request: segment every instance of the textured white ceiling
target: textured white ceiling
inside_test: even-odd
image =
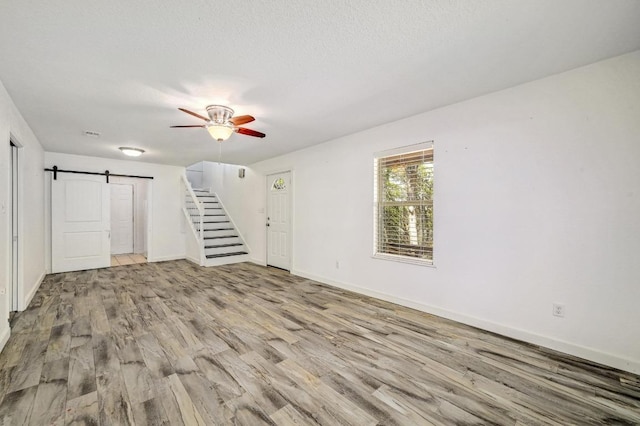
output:
[[[200,124],[199,120],[176,110],[179,106],[205,114],[204,106],[219,102],[236,109],[236,115],[253,114],[257,120],[246,126],[267,133],[265,140],[235,134],[222,145],[222,161],[248,164],[421,112],[611,57],[640,49],[640,0],[399,0],[256,0],[124,1],[67,0],[63,1],[4,0],[0,1],[0,79],[47,151],[122,158],[116,148],[124,145],[140,147],[148,151],[139,161],[186,165],[202,160],[218,160],[218,146],[203,129],[169,129],[173,124]],[[102,133],[98,140],[82,135],[85,129]]]

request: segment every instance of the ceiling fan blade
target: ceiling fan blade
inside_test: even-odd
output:
[[[201,119],[205,121],[210,121],[209,118],[207,118],[201,115],[183,108],[177,108],[181,111],[184,112],[193,116]]]
[[[242,125],[251,122],[255,120],[255,118],[249,115],[242,115],[244,116],[232,117],[229,121],[236,126]]]
[[[240,127],[238,127],[234,130],[238,133],[251,136],[262,138],[264,138],[266,135],[263,133],[246,128]]]
[[[177,125],[173,126],[170,126],[170,128],[202,128],[207,127],[204,125]]]

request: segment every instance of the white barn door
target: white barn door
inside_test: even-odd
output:
[[[129,184],[110,184],[111,194],[111,254],[122,254],[134,252],[134,232],[133,209],[133,185]]]
[[[57,179],[52,181],[51,195],[52,219],[52,272],[56,273],[70,271],[110,267],[110,192],[104,176],[58,173]]]
[[[290,204],[291,184],[291,172],[285,172],[267,176],[267,202],[268,206],[267,227],[267,265],[273,266],[287,270],[291,269],[291,208]]]

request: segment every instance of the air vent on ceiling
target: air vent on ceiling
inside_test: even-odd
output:
[[[99,132],[95,131],[85,130],[84,132],[85,136],[95,138],[99,138],[101,134]]]

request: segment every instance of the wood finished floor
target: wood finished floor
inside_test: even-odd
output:
[[[47,276],[28,309],[16,318],[12,335],[0,357],[0,425],[90,424],[187,425],[265,424],[294,425],[316,424],[339,425],[503,424],[507,425],[640,424],[640,378],[402,307],[330,287],[277,270],[244,263],[215,268],[201,268],[184,260],[51,275]]]

